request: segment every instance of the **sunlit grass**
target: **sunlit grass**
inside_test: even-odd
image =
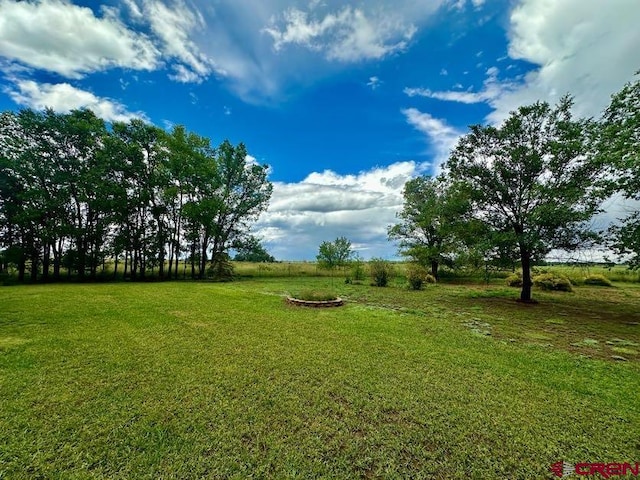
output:
[[[286,278],[237,281],[229,284],[179,283],[25,286],[0,288],[0,478],[367,478],[549,478],[548,466],[555,461],[637,461],[640,456],[640,361],[637,352],[640,341],[640,289],[634,285],[611,288],[579,287],[572,293],[534,293],[540,305],[516,304],[517,290],[499,286],[430,284],[424,291],[409,291],[399,278],[389,289],[333,282],[333,287],[348,303],[340,309],[302,309],[286,305],[283,295],[295,289],[323,289],[332,286],[331,278]]]

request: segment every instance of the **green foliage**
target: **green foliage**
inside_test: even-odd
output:
[[[450,263],[452,254],[461,248],[462,221],[468,212],[469,204],[465,197],[448,185],[444,177],[436,178],[421,176],[407,182],[403,190],[404,202],[402,211],[397,215],[400,222],[388,228],[388,239],[399,241],[400,253],[414,262],[431,267],[433,275],[437,277],[439,265],[443,263]]]
[[[207,270],[208,276],[214,280],[219,281],[229,281],[233,280],[234,268],[228,254],[224,253],[220,253],[213,258]]]
[[[600,160],[608,169],[609,177],[614,179],[610,184],[610,193],[620,192],[625,199],[640,200],[640,78],[633,82],[629,82],[618,92],[612,96],[611,102],[601,120],[597,148]],[[608,231],[610,238],[607,244],[633,269],[640,269],[640,212],[637,208],[630,212],[620,225],[614,225]]]
[[[534,277],[533,278],[533,284],[537,287],[543,290],[556,291],[562,291],[569,292],[573,291],[571,281],[566,276],[555,273],[543,273]]]
[[[584,280],[584,285],[602,286],[609,287],[613,286],[612,282],[605,276],[601,274],[592,274],[587,276]]]
[[[506,281],[507,286],[512,287],[522,288],[522,274],[518,272],[511,275],[507,277],[505,281]]]
[[[410,289],[415,290],[421,290],[425,282],[426,284],[426,278],[428,274],[427,270],[422,266],[418,264],[412,263],[407,266],[406,271],[406,276],[408,283]]]
[[[336,300],[338,296],[335,291],[330,290],[318,289],[303,289],[292,294],[292,297],[300,300],[311,301],[327,301]]]
[[[248,163],[244,144],[234,146],[225,140],[218,148],[211,147],[209,139],[188,132],[180,125],[168,132],[137,119],[126,122],[113,122],[110,129],[91,110],[76,110],[66,114],[44,111],[24,110],[18,113],[8,112],[0,113],[0,249],[6,248],[12,252],[10,262],[18,271],[18,280],[23,280],[29,267],[32,280],[61,279],[62,268],[81,279],[97,279],[107,258],[115,258],[114,278],[119,276],[117,266],[126,264],[126,276],[132,279],[143,279],[156,271],[159,278],[177,277],[179,260],[188,254],[192,276],[204,277],[208,258],[216,258],[247,232],[250,226],[266,208],[272,191],[272,185],[267,179],[267,167]]]
[[[372,258],[369,262],[369,268],[371,276],[372,276],[373,284],[378,287],[385,287],[388,285],[389,281],[393,274],[393,265],[388,261],[381,258]]]
[[[234,258],[234,261],[238,262],[271,263],[275,262],[275,258],[269,254],[262,244],[259,239],[251,235],[246,238],[240,240],[233,246],[237,253]]]
[[[365,280],[366,276],[365,266],[364,262],[360,256],[356,255],[351,263],[350,275],[349,280],[356,282],[361,282]]]
[[[511,251],[518,250],[523,272],[522,301],[531,301],[530,269],[533,261],[543,257],[553,249],[573,250],[587,246],[595,237],[588,227],[588,221],[597,211],[606,192],[598,180],[602,167],[589,156],[593,123],[587,120],[574,120],[571,113],[572,101],[569,97],[563,97],[555,108],[541,102],[518,108],[500,127],[476,125],[459,141],[446,166],[452,181],[469,195],[475,220],[486,224],[489,230],[502,237],[501,245]]]
[[[321,243],[317,257],[317,261],[320,267],[330,270],[344,266],[348,263],[353,254],[350,241],[345,237],[339,237],[333,242],[325,241]]]

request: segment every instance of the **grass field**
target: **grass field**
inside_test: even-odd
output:
[[[555,462],[640,462],[640,284],[616,284],[615,288],[577,287],[573,293],[534,293],[540,305],[523,305],[513,301],[519,291],[498,285],[430,285],[425,291],[411,292],[398,283],[386,288],[344,284],[338,279],[296,277],[245,280],[224,284],[187,282],[138,284],[60,284],[0,287],[0,478],[435,478],[439,479],[488,478],[552,478],[548,467]],[[343,308],[309,309],[285,305],[284,294],[300,288],[324,288],[330,285],[348,302]]]

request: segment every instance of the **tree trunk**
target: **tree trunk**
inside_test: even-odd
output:
[[[43,249],[42,275],[42,279],[46,282],[49,278],[50,256],[51,249],[49,243],[45,242]]]
[[[76,239],[77,251],[78,258],[77,259],[77,273],[80,280],[84,279],[86,267],[86,250],[83,238],[81,237]]]
[[[125,249],[124,271],[123,272],[123,280],[126,280],[127,272],[128,272],[129,258],[129,251]]]
[[[195,241],[193,241],[191,247],[191,278],[195,280],[195,270],[196,250],[196,245]]]
[[[171,239],[168,244],[169,248],[169,254],[167,271],[167,275],[168,279],[171,279],[172,277],[173,257],[174,253],[174,243],[173,239]]]
[[[522,278],[523,284],[520,299],[521,302],[531,303],[532,299],[531,294],[532,290],[531,271],[531,253],[525,248],[521,246],[520,248],[522,269]]]
[[[56,281],[60,279],[61,262],[62,244],[62,240],[59,240],[57,248],[54,241],[53,245],[52,243],[54,257],[53,264],[53,276]]]
[[[18,263],[18,279],[20,282],[24,282],[25,278],[26,264],[26,257],[24,253],[21,248],[21,250],[20,255]]]
[[[36,283],[38,275],[38,271],[39,257],[37,252],[33,252],[31,258],[31,266],[30,275],[31,281],[32,283]]]
[[[165,270],[165,246],[163,243],[160,247],[159,258],[159,265],[158,267],[159,269],[158,273],[160,280],[164,280]]]
[[[205,276],[206,267],[207,259],[207,255],[208,237],[205,237],[203,240],[201,251],[199,271],[199,278],[204,280]]]
[[[434,260],[432,260],[431,263],[431,273],[433,277],[437,280],[438,280],[438,274],[439,262]]]

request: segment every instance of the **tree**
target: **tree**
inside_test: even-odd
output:
[[[599,157],[605,166],[609,168],[610,176],[615,179],[611,186],[611,193],[621,192],[625,199],[630,200],[640,201],[640,79],[626,84],[619,92],[612,96],[612,101],[602,117],[598,147]],[[621,224],[612,226],[609,230],[612,240],[609,245],[615,252],[628,257],[630,268],[640,268],[640,211],[636,209],[623,219]]]
[[[445,167],[451,179],[468,192],[474,218],[483,222],[510,244],[518,248],[522,270],[523,282],[520,301],[531,302],[531,265],[537,259],[541,259],[553,249],[572,251],[582,247],[594,234],[588,230],[587,222],[597,211],[603,196],[603,190],[598,180],[600,170],[589,154],[592,123],[587,120],[573,120],[571,114],[572,100],[565,96],[554,109],[546,102],[518,108],[500,127],[475,125],[458,143]]]
[[[235,261],[244,262],[258,262],[260,263],[265,262],[270,263],[275,262],[275,258],[269,254],[262,244],[259,238],[252,235],[250,235],[239,241],[233,246],[237,253],[234,258]]]
[[[64,114],[47,111],[24,110],[18,113],[0,113],[0,250],[4,251],[0,269],[16,264],[20,281],[29,267],[32,280],[49,278],[51,259],[55,279],[64,265],[70,277],[74,271],[81,280],[87,275],[95,279],[100,264],[104,273],[107,255],[115,259],[114,278],[117,274],[119,261],[124,255],[124,277],[143,279],[156,269],[160,278],[164,278],[167,257],[170,277],[177,274],[180,254],[191,249],[192,276],[204,276],[207,262],[229,265],[227,251],[238,240],[246,237],[252,222],[267,208],[273,185],[267,181],[268,167],[250,161],[243,143],[235,147],[225,140],[218,148],[211,148],[209,140],[177,127],[170,133],[136,119],[126,123],[113,121],[110,128],[90,110],[77,110]]]
[[[405,185],[403,193],[404,199],[403,210],[396,216],[402,221],[388,228],[389,239],[398,240],[401,254],[426,267],[430,267],[432,276],[438,279],[438,268],[442,263],[450,260],[450,255],[459,249],[461,245],[461,238],[458,227],[468,211],[468,202],[463,196],[448,186],[444,178],[434,178],[422,176],[408,181]]]
[[[226,139],[217,149],[216,164],[216,181],[217,187],[211,205],[213,209],[211,239],[211,268],[216,271],[216,262],[225,261],[228,256],[227,251],[236,239],[240,238],[248,232],[252,223],[256,221],[262,212],[266,210],[274,187],[267,179],[269,169],[267,165],[259,165],[249,159],[245,145],[241,143],[235,147]]]
[[[319,252],[316,258],[321,268],[332,270],[346,265],[353,255],[351,242],[345,237],[338,237],[334,242],[324,241],[319,247]]]

